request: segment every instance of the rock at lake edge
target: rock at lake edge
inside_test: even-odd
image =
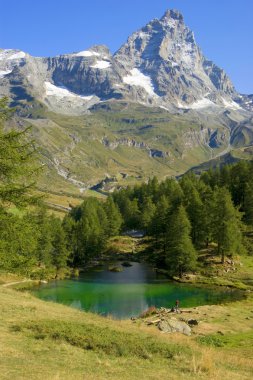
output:
[[[168,333],[179,332],[184,334],[185,335],[190,336],[191,334],[191,329],[186,323],[182,321],[178,321],[177,319],[172,319],[171,317],[171,319],[160,321],[158,324],[158,328],[163,332]]]

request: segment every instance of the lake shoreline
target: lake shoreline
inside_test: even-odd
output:
[[[145,263],[131,262],[129,267],[122,267],[122,270],[112,271],[113,265],[116,268],[125,263],[114,261],[113,263],[107,262],[103,265],[98,265],[81,273],[79,277],[71,277],[67,279],[51,281],[47,284],[35,286],[29,290],[41,299],[55,301],[83,310],[100,314],[104,316],[110,315],[117,319],[127,319],[138,316],[146,309],[151,306],[172,308],[175,303],[176,299],[180,300],[182,307],[194,307],[205,305],[226,303],[234,301],[238,301],[245,298],[245,293],[239,289],[233,289],[225,286],[221,287],[214,286],[210,284],[203,285],[198,283],[193,284],[187,283],[181,283],[165,276],[158,274],[154,267]]]

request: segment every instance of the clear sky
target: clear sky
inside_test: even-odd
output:
[[[143,26],[153,18],[160,18],[167,9],[175,8],[183,13],[187,25],[194,31],[196,39],[206,57],[212,60],[226,71],[232,80],[237,90],[243,93],[253,93],[253,0],[87,0],[0,0],[1,17],[0,22],[0,48],[17,48],[36,56],[49,56],[83,50],[95,44],[106,44],[113,53],[124,43],[130,34]]]

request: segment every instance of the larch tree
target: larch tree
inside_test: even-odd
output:
[[[191,232],[191,225],[184,207],[181,205],[177,208],[176,208],[170,216],[170,221],[168,225],[167,235],[166,250],[166,262],[169,272],[173,275],[177,274],[180,278],[186,272],[195,269],[196,265],[196,252],[192,243],[190,234]]]
[[[123,221],[119,208],[111,196],[109,196],[103,206],[107,217],[107,223],[108,227],[107,230],[108,236],[115,236],[119,234]]]
[[[14,204],[17,206],[24,206],[33,203],[38,199],[32,192],[35,186],[35,179],[41,168],[37,165],[35,160],[36,152],[34,142],[28,138],[28,128],[22,131],[13,130],[7,131],[9,132],[4,131],[4,124],[11,114],[11,110],[8,106],[8,99],[3,97],[0,101],[0,207],[3,208],[7,205]]]
[[[236,253],[240,253],[243,249],[242,238],[241,226],[242,227],[241,217],[242,217],[241,213],[235,208],[230,195],[229,191],[225,188],[220,188],[215,190],[214,199],[213,221],[212,225],[213,235],[214,240],[217,244],[218,248],[218,254],[220,254],[222,263],[224,263],[225,259],[225,255],[234,256],[232,255]]]

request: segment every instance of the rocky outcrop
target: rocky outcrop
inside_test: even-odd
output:
[[[188,131],[183,134],[183,146],[186,150],[203,145],[212,149],[222,147],[222,146],[226,147],[229,143],[230,137],[230,133],[228,129],[218,129],[204,128],[199,129],[201,130],[193,129]]]
[[[180,321],[174,318],[172,318],[165,320],[161,320],[158,324],[158,326],[159,330],[165,333],[169,333],[178,332],[188,336],[192,335],[191,334],[191,330],[190,326],[185,323],[184,321]]]
[[[166,151],[166,152],[156,149],[148,147],[150,146],[144,142],[140,142],[130,138],[125,138],[117,139],[113,141],[109,140],[106,136],[102,140],[102,144],[108,148],[113,150],[117,148],[119,146],[124,146],[133,147],[139,149],[146,149],[150,157],[155,158],[165,158],[171,155],[170,154],[170,153]]]
[[[197,319],[191,318],[189,319],[182,317],[182,315],[194,312],[192,310],[170,309],[162,308],[150,307],[141,314],[138,320],[143,322],[149,326],[156,326],[161,332],[166,333],[173,333],[177,332],[185,335],[190,336],[192,332],[192,328],[195,326],[198,326],[199,322]],[[136,322],[137,318],[132,318],[132,322]]]

